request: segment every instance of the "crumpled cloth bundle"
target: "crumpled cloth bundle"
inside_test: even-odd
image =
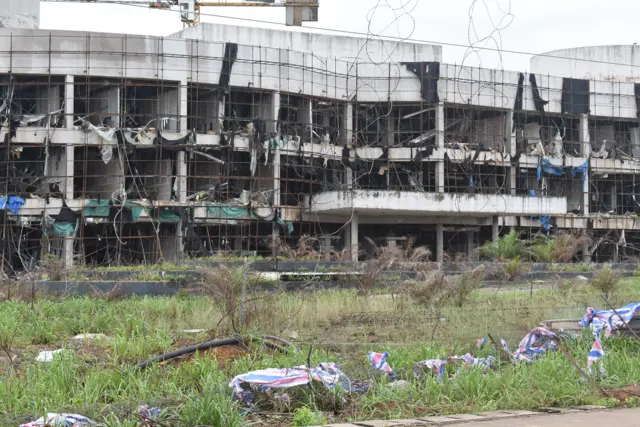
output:
[[[588,308],[586,313],[579,322],[580,326],[585,327],[590,327],[595,338],[594,343],[589,353],[587,361],[589,370],[591,372],[593,365],[605,356],[601,341],[603,329],[606,337],[610,336],[615,331],[629,322],[640,309],[640,303],[632,303],[616,310],[596,310],[591,307]],[[603,367],[600,368],[604,371]]]
[[[511,354],[514,359],[518,361],[530,362],[547,352],[551,350],[554,350],[558,347],[555,341],[558,335],[542,327],[534,328],[534,329],[523,338],[519,344],[518,348]],[[505,341],[501,340],[505,350],[509,351]]]
[[[80,427],[95,426],[96,424],[89,419],[81,415],[73,414],[64,414],[48,413],[45,420],[45,416],[33,422],[20,425],[20,427]]]
[[[386,359],[390,356],[389,352],[382,353],[370,352],[368,355],[370,361],[374,369],[382,371],[387,374],[391,378],[395,376],[395,374]]]
[[[509,351],[508,343],[503,339],[500,340],[502,346],[506,352],[510,354],[513,359],[517,361],[530,362],[547,352],[556,349],[557,345],[555,341],[557,334],[541,327],[533,329],[521,340],[517,349],[513,352]],[[486,337],[476,340],[476,348],[483,348],[487,341]]]
[[[340,386],[347,392],[351,392],[351,383],[349,379],[339,368],[337,364],[333,363],[320,363],[317,368],[310,369],[305,366],[300,366],[290,369],[285,368],[283,369],[272,368],[263,370],[254,371],[234,377],[228,385],[233,388],[237,396],[241,396],[244,390],[242,385],[247,384],[253,387],[257,387],[261,391],[267,391],[271,389],[282,388],[287,388],[309,384],[313,381],[317,381],[328,388],[333,388]]]
[[[417,378],[421,378],[425,368],[432,371],[436,376],[439,381],[441,381],[444,375],[446,365],[454,364],[455,365],[461,365],[461,368],[479,368],[485,371],[495,366],[495,359],[492,355],[486,358],[477,358],[468,353],[462,356],[450,356],[449,358],[441,360],[435,359],[429,359],[416,363],[414,367],[414,374]]]

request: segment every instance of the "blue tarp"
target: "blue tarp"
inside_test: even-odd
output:
[[[589,164],[589,160],[587,159],[581,166],[573,168],[572,175],[574,178],[577,174],[582,173],[583,175],[583,182],[585,182],[586,181]]]
[[[0,197],[0,209],[4,209],[8,210],[14,214],[18,214],[21,207],[25,204],[25,200],[23,198],[16,196],[11,196],[7,199],[6,197]]]
[[[543,172],[550,175],[557,176],[564,176],[564,167],[560,166],[556,166],[552,164],[549,160],[545,159],[541,159],[541,161],[538,166],[537,173],[538,177],[538,181],[540,181],[542,177]]]

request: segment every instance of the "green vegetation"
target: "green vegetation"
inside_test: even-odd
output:
[[[539,235],[530,240],[524,240],[519,238],[518,234],[515,231],[501,237],[496,242],[489,242],[479,248],[479,254],[483,259],[494,260],[529,260],[544,263],[567,263],[572,262],[582,249],[584,245],[590,243],[590,239],[583,235],[563,233],[559,233],[549,237]]]
[[[454,281],[461,289],[459,297],[437,298],[430,294],[443,288],[427,286],[430,275],[425,273],[412,291],[395,290],[395,294],[363,294],[355,290],[265,294],[249,293],[240,324],[241,270],[214,270],[204,278],[209,290],[205,296],[182,295],[170,298],[135,298],[110,301],[86,298],[2,302],[0,310],[0,425],[17,425],[26,419],[37,419],[44,411],[81,413],[108,426],[143,426],[134,411],[142,403],[165,408],[172,426],[212,425],[233,427],[247,424],[291,426],[379,418],[407,418],[435,414],[593,404],[618,404],[591,387],[561,352],[550,354],[530,365],[501,364],[493,371],[462,370],[456,377],[441,384],[433,377],[413,380],[412,368],[415,361],[469,352],[480,357],[496,352],[490,345],[479,351],[474,346],[475,339],[489,335],[507,340],[512,347],[543,319],[581,318],[587,305],[602,308],[601,287],[577,282],[558,290],[543,289],[533,293],[516,291],[477,289],[473,273]],[[228,382],[233,376],[257,369],[306,365],[309,359],[312,365],[325,361],[336,361],[350,378],[371,381],[370,390],[343,400],[311,386],[291,393],[290,402],[268,401],[260,414],[241,415],[241,407],[233,401]],[[135,364],[154,355],[193,343],[196,338],[183,330],[205,328],[212,338],[240,333],[256,336],[268,334],[297,339],[300,350],[285,355],[252,345],[232,359],[218,360],[204,354],[181,362],[155,365],[142,372],[131,369]],[[640,341],[614,337],[606,339],[604,364],[609,375],[598,380],[605,389],[633,384],[640,376]],[[405,387],[393,387],[370,368],[367,351],[390,351],[389,362],[400,377],[410,383]],[[611,304],[618,307],[638,299],[639,278],[621,279],[608,293]],[[566,342],[566,349],[584,369],[593,338],[588,334]],[[102,333],[111,338],[74,347],[67,344],[70,338],[79,333]],[[70,350],[50,364],[33,361],[39,351],[66,347]],[[277,422],[264,414],[277,413]]]

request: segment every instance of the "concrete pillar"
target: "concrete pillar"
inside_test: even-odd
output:
[[[280,208],[281,204],[280,178],[281,176],[281,156],[279,144],[276,148],[273,159],[273,207],[274,211],[279,208]],[[277,222],[274,221],[272,227],[272,234],[273,244],[272,246],[273,256],[277,256],[276,249],[276,243],[279,236],[279,228]]]
[[[66,75],[65,78],[65,128],[68,129],[73,129],[74,115],[74,75]]]
[[[499,240],[499,218],[498,216],[494,216],[493,218],[492,216],[492,241],[495,242]]]
[[[590,142],[589,129],[589,114],[584,114],[580,116],[579,133],[579,140],[581,144],[581,148],[580,153],[581,157],[589,157],[591,153],[592,149]]]
[[[66,162],[64,185],[64,189],[60,189],[64,191],[65,199],[70,200],[74,198],[74,162],[75,148],[73,145],[65,146],[65,164]]]
[[[274,92],[271,96],[271,101],[269,111],[269,116],[267,122],[267,132],[273,133],[277,133],[277,125],[279,118],[279,114],[281,102],[280,92]]]
[[[436,224],[436,260],[438,263],[442,263],[444,259],[444,228],[443,224]]]
[[[517,193],[517,166],[511,166],[509,169],[509,186],[510,194],[512,195],[516,195]]]
[[[443,153],[445,143],[445,116],[444,103],[439,103],[436,108],[436,149]],[[445,169],[444,158],[436,162],[436,191],[442,193],[445,191],[444,185],[445,175]]]
[[[187,127],[188,107],[188,81],[183,79],[180,83],[179,92],[179,131],[184,132],[188,131]]]
[[[388,147],[392,147],[395,143],[395,120],[393,116],[393,111],[391,111],[387,117],[387,119],[386,142]]]
[[[350,247],[351,257],[352,261],[357,262],[359,259],[359,234],[358,236],[359,219],[358,214],[354,212],[352,216],[350,224],[348,228],[350,229]]]
[[[342,118],[341,141],[342,145],[347,146],[351,145],[353,141],[353,106],[351,103],[347,103],[342,106]]]
[[[467,254],[470,261],[473,261],[475,257],[474,237],[475,237],[473,231],[469,231],[467,234]]]

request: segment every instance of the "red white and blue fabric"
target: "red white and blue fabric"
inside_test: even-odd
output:
[[[33,422],[20,425],[20,427],[76,427],[95,426],[96,424],[89,419],[81,415],[73,414],[64,414],[48,413],[45,420],[45,416]]]
[[[520,361],[530,362],[550,350],[555,350],[557,346],[556,341],[552,341],[558,338],[556,334],[544,328],[539,327],[534,329],[522,339],[517,349],[512,354],[512,356],[515,360]],[[505,346],[507,342],[503,342],[503,346]],[[504,348],[508,351],[508,347]]]
[[[445,360],[431,359],[426,360],[416,363],[414,370],[414,374],[417,378],[421,378],[425,368],[431,371],[435,374],[438,380],[441,382],[445,373],[445,368],[447,364],[460,365],[464,368],[479,368],[485,371],[495,365],[495,360],[493,356],[489,356],[488,358],[477,358],[468,353],[463,356],[452,356]],[[461,370],[460,369],[456,372],[459,374]]]
[[[236,394],[241,394],[244,390],[242,386],[244,383],[261,391],[267,391],[271,389],[296,387],[308,384],[312,381],[317,381],[329,388],[334,388],[339,385],[346,391],[350,393],[350,379],[344,374],[343,374],[335,363],[321,363],[317,368],[311,369],[301,366],[290,369],[280,369],[274,368],[255,371],[236,376],[231,381],[229,386],[233,388]]]
[[[419,379],[423,378],[423,374],[425,369],[430,370],[436,377],[441,382],[445,372],[445,367],[447,363],[447,360],[432,359],[428,359],[420,362],[417,362],[414,366],[414,376]]]
[[[372,365],[373,369],[380,370],[386,373],[390,377],[394,377],[395,375],[391,367],[386,360],[390,356],[389,352],[382,353],[370,352],[368,355],[370,361]]]
[[[630,321],[640,309],[640,303],[632,303],[616,310],[596,310],[591,307],[588,308],[586,313],[579,322],[580,326],[585,327],[590,327],[594,336],[594,343],[590,351],[587,359],[589,371],[591,373],[593,365],[605,356],[602,344],[602,331],[605,330],[605,337],[609,336],[615,331]],[[604,374],[604,367],[601,366],[601,370]]]

